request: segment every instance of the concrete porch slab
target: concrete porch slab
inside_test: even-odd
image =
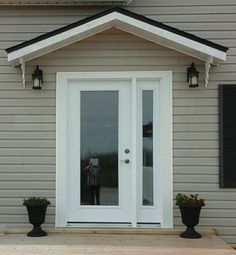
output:
[[[136,234],[132,233],[82,233],[69,233],[71,232],[57,233],[49,233],[48,237],[34,238],[30,238],[23,234],[7,234],[0,237],[0,255],[27,255],[31,254],[38,255],[74,255],[72,254],[80,255],[84,254],[89,255],[91,254],[108,255],[133,255],[131,254],[140,255],[181,255],[197,255],[201,254],[208,255],[235,255],[236,253],[233,249],[214,234],[210,233],[202,233],[204,238],[192,240],[180,238],[177,234],[148,234],[140,233]]]

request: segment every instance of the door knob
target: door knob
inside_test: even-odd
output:
[[[127,147],[124,152],[127,154],[129,154],[130,151]]]
[[[126,160],[120,160],[127,164],[129,164],[130,160],[128,159],[124,159]]]

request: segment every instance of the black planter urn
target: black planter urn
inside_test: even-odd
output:
[[[28,212],[29,222],[33,225],[33,229],[27,234],[27,236],[32,237],[40,237],[47,236],[47,233],[41,229],[41,223],[42,225],[45,221],[45,217],[47,208],[48,205],[29,205],[31,206],[26,206]]]
[[[179,237],[186,238],[194,239],[197,238],[201,238],[201,236],[194,228],[199,222],[200,213],[202,206],[203,205],[183,205],[179,206],[182,218],[182,220],[183,224],[187,227],[185,231],[179,235],[181,236]]]

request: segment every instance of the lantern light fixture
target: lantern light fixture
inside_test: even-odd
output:
[[[35,70],[33,74],[32,75],[32,89],[39,90],[41,89],[41,85],[43,82],[43,71],[39,69],[39,66],[37,65]]]
[[[199,73],[196,69],[194,63],[192,63],[190,67],[187,70],[187,80],[189,84],[190,89],[191,88],[195,88],[199,86],[198,81]]]

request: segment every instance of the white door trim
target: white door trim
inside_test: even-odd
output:
[[[168,71],[154,72],[63,72],[57,73],[56,86],[56,166],[56,221],[55,223],[56,227],[67,227],[67,213],[68,203],[67,194],[68,188],[67,161],[67,127],[68,85],[69,81],[81,79],[121,79],[128,78],[132,80],[132,85],[134,88],[137,79],[151,78],[160,79],[160,99],[161,115],[160,113],[161,132],[160,136],[162,148],[160,152],[161,166],[161,183],[162,187],[161,198],[161,206],[162,210],[161,215],[161,227],[166,228],[173,228],[173,180],[172,157],[172,77],[172,72]],[[133,107],[137,104],[134,100],[132,103]],[[135,116],[132,121],[136,122]],[[137,202],[137,197],[133,196]]]

